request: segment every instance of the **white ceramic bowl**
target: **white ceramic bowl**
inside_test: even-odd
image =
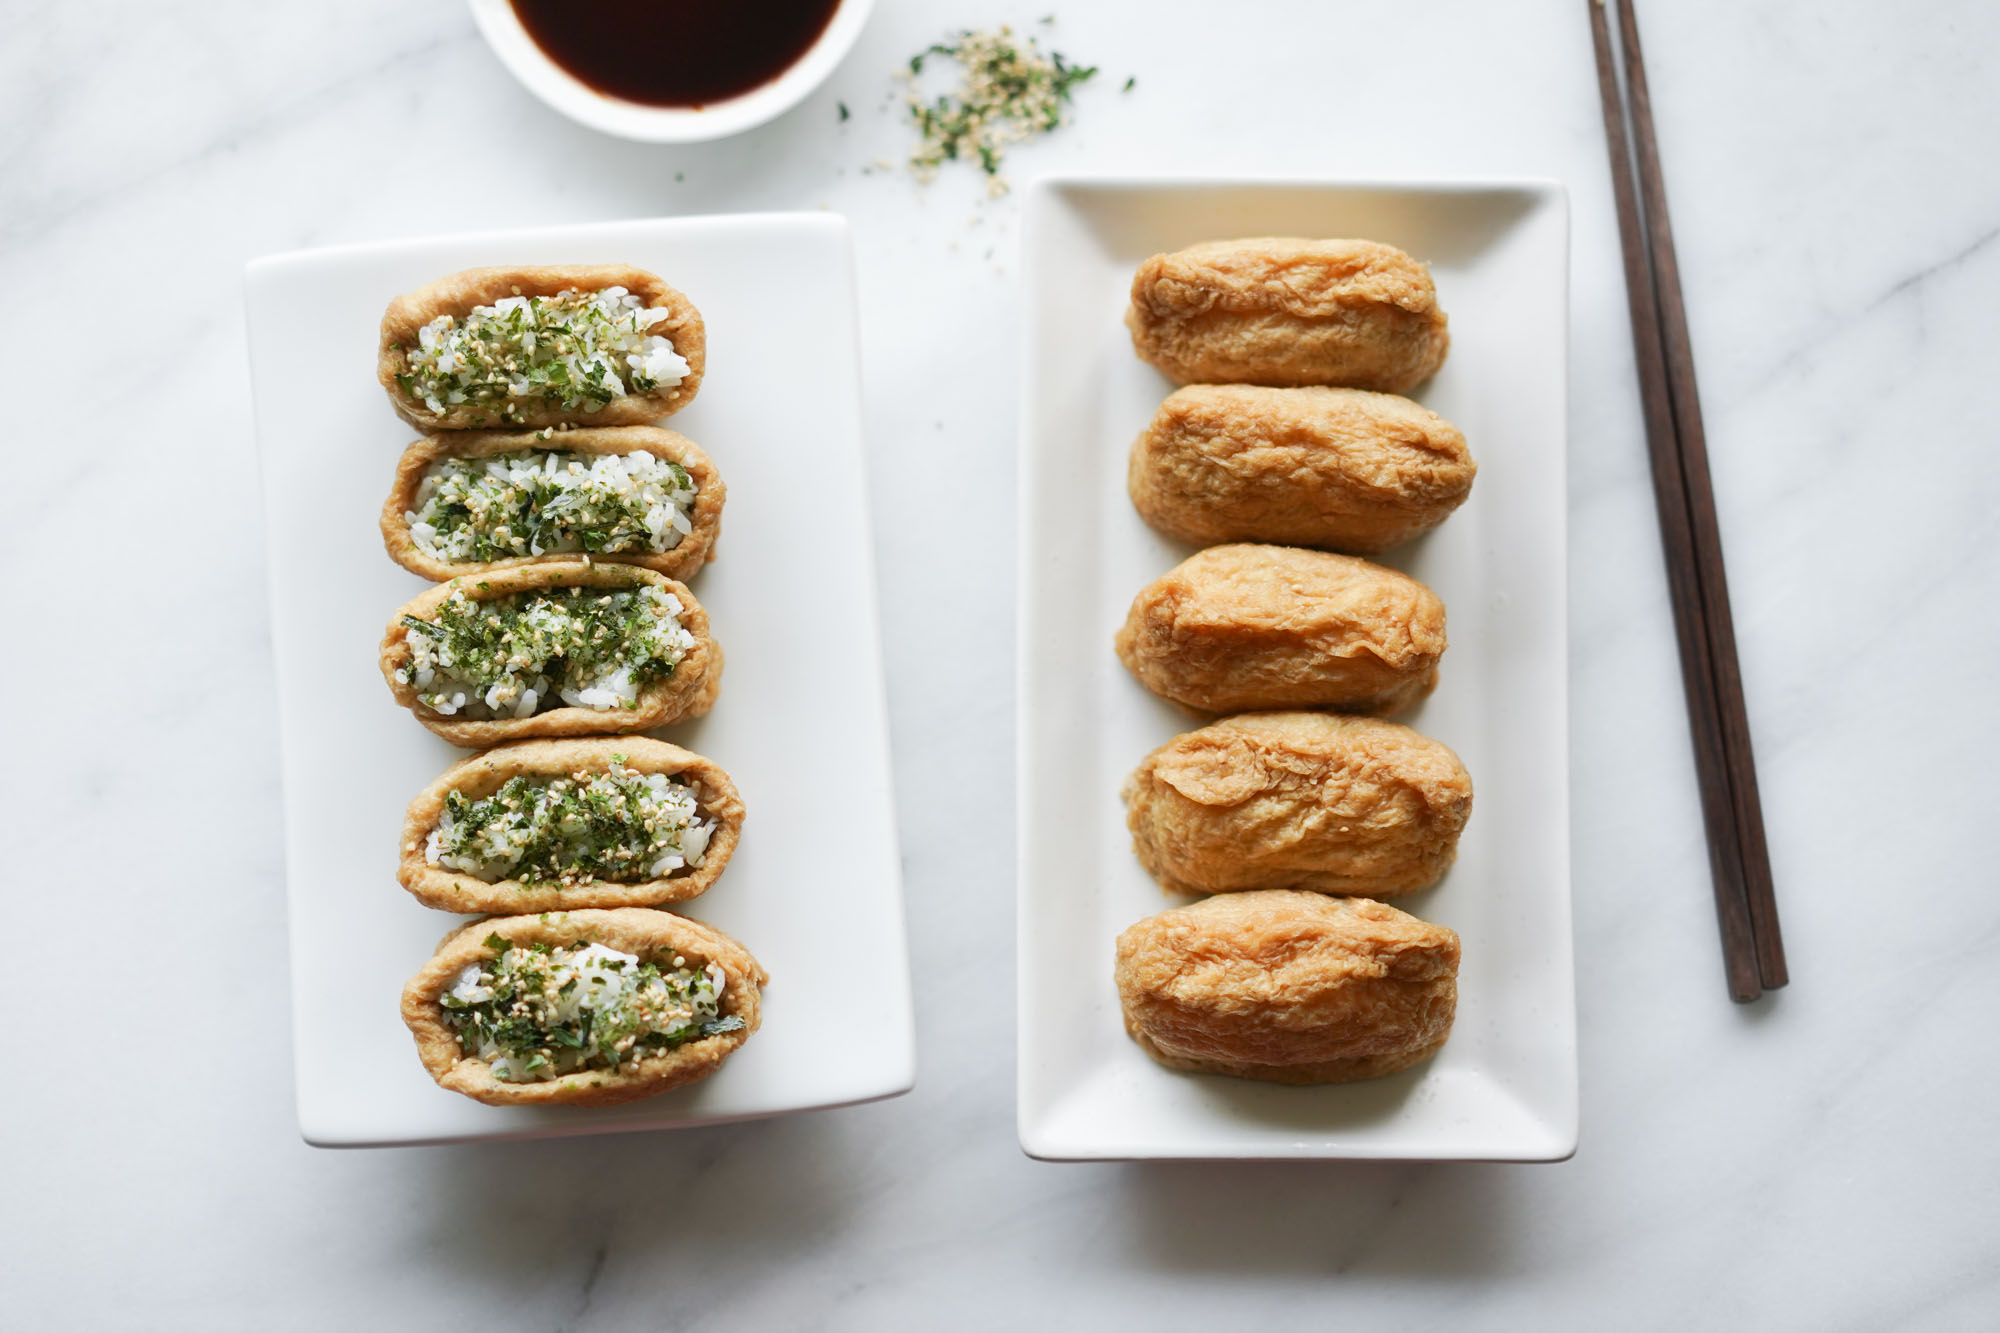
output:
[[[731,99],[694,109],[650,106],[608,96],[588,86],[553,61],[529,36],[508,0],[468,0],[479,31],[507,69],[537,98],[575,121],[608,134],[635,140],[669,143],[699,142],[723,137],[761,125],[792,108],[825,81],[854,44],[873,6],[873,0],[843,0],[817,41],[776,79]]]

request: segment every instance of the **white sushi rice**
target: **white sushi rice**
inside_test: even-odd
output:
[[[461,801],[449,801],[426,841],[425,856],[429,865],[464,872],[491,884],[512,877],[532,852],[537,881],[568,878],[568,869],[583,864],[596,876],[609,864],[631,872],[617,879],[665,878],[684,868],[700,868],[719,821],[703,814],[694,790],[662,773],[645,774],[631,769],[510,784],[499,793],[465,804],[467,817],[460,818]],[[615,833],[584,815],[585,807],[619,812]]]
[[[417,346],[404,349],[407,368],[401,387],[436,414],[461,405],[537,399],[594,411],[615,398],[679,384],[691,371],[668,338],[648,331],[672,314],[615,285],[593,293],[568,288],[552,297],[512,296],[473,309],[462,318],[443,314],[419,329]]]
[[[686,608],[676,594],[651,584],[636,589],[596,593],[602,599],[639,598],[653,614],[616,651],[600,662],[591,661],[598,645],[590,638],[591,622],[565,601],[529,594],[476,602],[459,589],[452,592],[444,613],[486,615],[518,605],[519,620],[495,655],[483,661],[461,662],[448,634],[405,633],[412,659],[396,672],[398,682],[414,687],[419,702],[438,714],[472,720],[528,717],[553,696],[572,706],[608,711],[636,703],[640,688],[632,665],[655,658],[677,664],[697,642],[678,619]],[[557,658],[563,659],[563,676],[554,678],[547,670]]]
[[[685,469],[644,450],[622,455],[590,455],[554,450],[507,453],[484,458],[445,458],[428,468],[415,495],[416,507],[405,514],[413,543],[429,557],[449,564],[561,552],[616,554],[638,551],[661,553],[674,549],[690,533],[697,487]]]
[[[645,973],[639,956],[592,943],[575,946],[558,946],[541,953],[510,947],[500,958],[471,963],[458,973],[447,993],[446,1009],[467,1053],[487,1062],[496,1078],[506,1082],[544,1081],[576,1069],[636,1057],[636,1039],[650,1033],[674,1034],[718,1018],[727,975],[718,963]],[[542,1032],[558,1029],[594,1034],[594,1050],[569,1050],[550,1042],[546,1053],[555,1056],[534,1068],[499,1044],[489,1023],[460,1018],[465,1011],[492,1004],[503,991],[512,993],[505,1006],[509,1018],[526,1019]]]

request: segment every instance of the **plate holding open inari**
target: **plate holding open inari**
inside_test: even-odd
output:
[[[297,1117],[303,1137],[318,1146],[363,1146],[597,1134],[743,1120],[894,1096],[912,1085],[914,1044],[867,497],[853,251],[849,224],[830,213],[659,219],[416,237],[259,259],[245,279],[280,729]],[[638,267],[682,290],[701,311],[706,337],[699,396],[669,424],[704,447],[729,487],[727,551],[688,581],[732,659],[729,690],[712,711],[664,735],[716,762],[755,814],[748,852],[740,845],[712,889],[683,908],[742,943],[779,981],[758,997],[763,1023],[746,1049],[710,1077],[619,1106],[492,1106],[442,1090],[418,1060],[395,999],[447,925],[394,882],[410,799],[464,758],[395,704],[377,665],[385,619],[427,584],[385,556],[379,520],[393,467],[412,439],[455,429],[406,424],[371,372],[385,304],[435,278],[471,268],[578,264]],[[544,576],[589,555],[600,574],[660,586],[662,575],[582,552],[561,561],[459,576],[460,587]],[[640,769],[635,736],[617,748]],[[551,446],[605,424],[595,416]],[[538,701],[532,723],[561,718]]]

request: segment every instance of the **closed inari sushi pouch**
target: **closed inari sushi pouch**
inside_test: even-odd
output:
[[[1472,781],[1451,749],[1407,727],[1380,719],[1316,712],[1271,712],[1236,715],[1177,737],[1150,754],[1126,782],[1124,793],[1135,852],[1145,869],[1169,892],[1196,894],[1286,888],[1381,899],[1431,887],[1451,865],[1472,805]]]
[[[1114,642],[1121,661],[1152,692],[1202,714],[1315,707],[1357,713],[1391,714],[1412,706],[1431,692],[1446,644],[1444,605],[1428,587],[1405,574],[1358,558],[1295,548],[1235,543],[1200,551],[1138,593]]]
[[[399,608],[384,632],[379,665],[395,698],[427,728],[454,744],[477,748],[523,739],[632,733],[707,714],[719,692],[722,658],[704,610],[685,586],[645,568],[577,562],[520,565],[441,584]]]
[[[1133,444],[1128,471],[1128,492],[1137,511],[1154,529],[1195,546],[1249,541],[1369,554],[1399,545],[1442,523],[1468,496],[1477,470],[1461,433],[1441,416],[1397,395],[1324,387],[1273,388],[1247,385],[1194,385],[1171,393]]]
[[[1296,1085],[1354,1081],[1395,1073],[1428,1059],[1445,1045],[1454,1018],[1461,944],[1455,933],[1381,903],[1291,890],[1263,890],[1221,895],[1144,919],[1122,933],[1117,940],[1115,978],[1128,1033],[1150,1057],[1169,1068]]]
[[[398,415],[420,430],[634,424],[653,421],[683,409],[697,394],[705,366],[705,327],[690,300],[655,274],[627,265],[467,268],[395,298],[385,311],[378,338],[378,377]]]
[[[424,578],[439,581],[521,565],[590,559],[597,563],[638,565],[684,583],[714,557],[727,490],[712,461],[694,442],[672,431],[647,425],[526,432],[476,431],[445,432],[416,441],[405,450],[379,520],[386,550],[394,561]]]
[[[490,750],[453,766],[412,801],[405,819],[398,879],[424,905],[452,912],[513,914],[580,908],[652,907],[687,901],[707,891],[725,870],[741,836],[745,808],[731,779],[716,763],[680,747],[644,737],[524,741]]]
[[[1428,268],[1399,249],[1367,240],[1264,237],[1209,242],[1149,258],[1135,271],[1127,322],[1136,354],[1179,383],[1244,383],[1276,386],[1333,385],[1407,394],[1438,370],[1449,349],[1448,327]]]
[[[649,1097],[714,1074],[759,1026],[765,971],[742,946],[711,926],[665,912],[629,907],[508,917],[475,922],[449,935],[403,990],[401,1010],[427,1070],[441,1087],[494,1106],[606,1106]]]

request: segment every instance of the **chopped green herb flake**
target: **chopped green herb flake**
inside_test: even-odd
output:
[[[692,1040],[744,1028],[739,1016],[719,1014],[725,979],[719,966],[674,958],[666,965],[593,944],[559,947],[509,948],[504,940],[498,956],[465,967],[440,1002],[465,1056],[486,1061],[495,1078],[504,1082],[537,1082],[587,1070],[618,1071]]]
[[[405,518],[420,550],[445,563],[483,562],[560,552],[656,554],[675,549],[691,531],[696,489],[689,473],[676,463],[639,449],[626,454],[592,455],[553,450],[527,450],[476,458],[444,458],[427,469]]]
[[[637,694],[653,682],[670,676],[696,641],[679,621],[684,608],[677,596],[656,585],[644,584],[631,588],[557,587],[476,600],[455,589],[429,618],[404,617],[411,658],[405,670],[421,705],[439,714],[474,719],[529,716],[538,710],[566,705],[597,709],[637,707]]]
[[[693,789],[664,775],[621,770],[605,773],[579,772],[568,776],[516,775],[489,795],[473,798],[452,790],[425,847],[426,862],[492,882],[511,879],[525,885],[574,887],[591,882],[631,883],[668,877],[702,864],[717,822],[703,813]]]
[[[462,408],[485,420],[484,409],[497,409],[502,421],[521,422],[528,406],[586,413],[598,411],[616,398],[678,384],[690,371],[667,337],[650,331],[671,313],[618,286],[594,292],[569,289],[552,295],[508,296],[460,315],[442,314],[418,330],[417,342],[399,347],[407,369],[396,377],[404,395],[439,415]]]
[[[1059,52],[1044,56],[1033,37],[1018,43],[1007,26],[994,31],[961,32],[955,42],[935,44],[909,60],[911,86],[905,102],[921,137],[908,162],[917,179],[928,181],[945,161],[975,159],[989,179],[989,194],[1003,194],[1008,187],[999,174],[1006,148],[1061,126],[1075,86],[1096,75],[1096,67],[1071,65]],[[913,84],[931,54],[956,61],[962,75],[955,89],[927,100]]]

